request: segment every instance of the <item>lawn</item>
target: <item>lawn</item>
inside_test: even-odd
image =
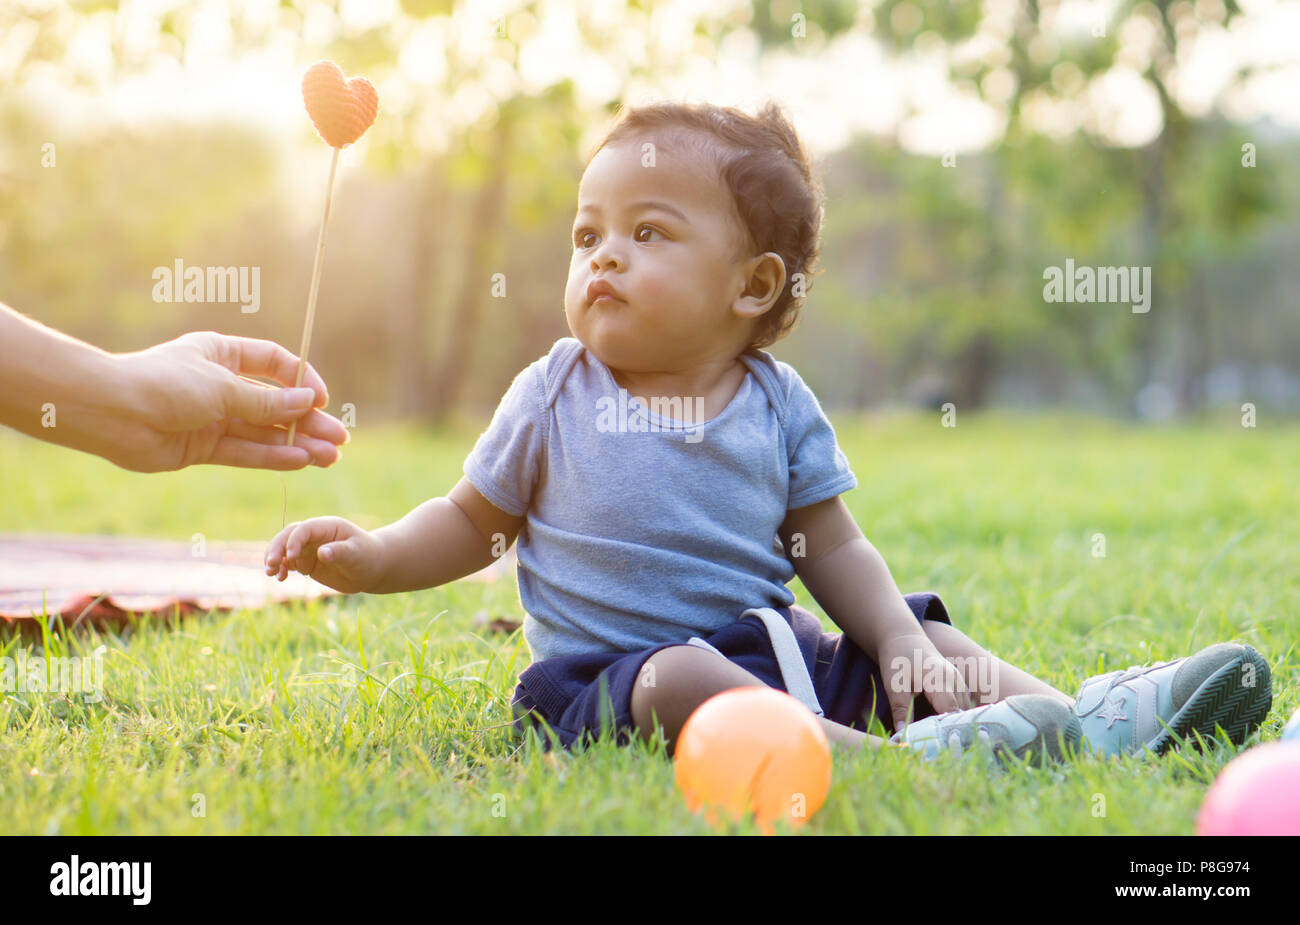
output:
[[[0,693],[0,794],[9,832],[42,834],[381,833],[683,833],[712,831],[684,807],[663,749],[599,744],[584,754],[551,754],[511,739],[508,703],[516,675],[529,663],[522,637],[479,630],[483,616],[521,617],[513,580],[193,617],[170,629],[146,623],[117,635],[84,634],[51,641],[49,654],[86,654],[104,645],[105,695],[99,704],[61,695]],[[1154,429],[1081,417],[998,415],[966,416],[953,428],[940,427],[938,416],[893,414],[833,419],[861,485],[845,499],[903,589],[940,592],[957,625],[992,651],[1072,694],[1089,674],[1183,655],[1216,641],[1249,642],[1273,668],[1274,708],[1256,739],[1273,739],[1298,704],[1300,603],[1296,424],[1242,428],[1234,415]],[[280,475],[210,468],[153,476],[131,474],[91,458],[0,432],[0,531],[117,533],[189,540],[269,539],[287,518],[336,513],[375,528],[451,487],[477,432],[472,424],[437,433],[360,426],[337,467]],[[1083,759],[1066,768],[991,772],[948,757],[931,766],[896,750],[836,753],[832,793],[803,832],[865,834],[927,833],[1190,834],[1205,787],[1234,751],[1174,752],[1159,761]],[[14,656],[23,641],[0,636],[0,655]],[[821,613],[796,582],[799,603]]]

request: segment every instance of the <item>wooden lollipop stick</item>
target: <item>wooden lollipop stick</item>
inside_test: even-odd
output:
[[[313,327],[321,270],[326,227],[330,212],[333,185],[341,148],[334,147],[316,250],[310,286],[306,317],[299,354],[299,363],[294,387],[300,387],[304,378]],[[293,446],[297,421],[290,424],[286,445]]]

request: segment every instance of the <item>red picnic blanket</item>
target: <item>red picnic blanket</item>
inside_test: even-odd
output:
[[[263,564],[265,542],[184,542],[113,536],[0,534],[0,625],[34,624],[37,615],[61,616],[66,626],[84,622],[99,625],[125,622],[129,613],[160,616],[241,608],[253,608],[294,599],[311,599],[338,593],[300,574],[291,573],[283,583],[265,575]],[[470,579],[490,581],[509,573],[511,563],[500,560]]]

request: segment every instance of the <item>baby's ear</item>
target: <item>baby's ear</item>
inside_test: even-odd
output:
[[[786,268],[780,255],[774,252],[767,252],[746,262],[745,288],[734,302],[733,310],[743,317],[751,318],[763,315],[774,306],[784,290],[786,279]]]

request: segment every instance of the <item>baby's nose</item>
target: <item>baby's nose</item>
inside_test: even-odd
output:
[[[624,261],[619,246],[612,242],[602,242],[592,254],[591,263],[592,272],[597,272],[611,267],[624,268]]]

